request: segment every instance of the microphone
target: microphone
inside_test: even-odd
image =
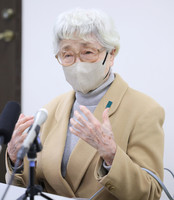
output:
[[[10,140],[16,123],[19,117],[20,113],[20,106],[17,102],[13,101],[9,101],[5,106],[2,112],[1,111],[0,120],[0,151],[1,153],[2,145],[3,144],[7,144]]]
[[[31,146],[38,134],[40,129],[40,126],[46,121],[48,114],[47,110],[43,108],[41,108],[36,114],[34,119],[34,123],[30,126],[28,134],[23,143],[22,146],[17,155],[17,159],[20,160],[22,160],[26,154],[29,150]]]

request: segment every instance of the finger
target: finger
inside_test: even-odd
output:
[[[15,129],[14,134],[15,135],[20,135],[29,127],[33,124],[34,120],[35,119],[31,119],[21,124]]]
[[[24,117],[26,116],[22,113],[21,113],[18,120],[19,120]]]
[[[17,127],[19,122],[21,119],[22,117],[23,119],[24,115],[25,114],[21,113],[16,124],[15,125],[15,129]]]
[[[94,134],[94,131],[95,133],[98,128],[99,130],[100,123],[96,118],[92,119],[94,120],[90,122],[85,119],[84,118],[78,111],[74,111],[76,112],[74,113],[76,118],[77,118],[78,121],[81,126],[80,125],[79,129],[81,132],[85,132],[87,134],[88,132],[88,136],[90,134]]]
[[[24,123],[32,119],[34,119],[34,117],[32,116],[26,116],[22,115],[24,116],[20,118],[17,123],[19,125]]]
[[[87,140],[88,136],[87,138],[86,135],[83,134],[79,131],[72,128],[74,127],[71,127],[69,128],[71,133],[75,135],[85,141],[88,142],[88,138]],[[90,144],[90,143],[89,142],[89,144]]]
[[[27,136],[27,133],[26,133],[22,135],[21,135],[17,137],[16,137],[8,143],[8,150],[11,149],[13,149],[13,151],[15,146],[15,150],[18,145],[19,146],[21,146],[23,142]],[[16,152],[18,149],[17,147],[17,149]]]
[[[93,115],[89,109],[84,106],[80,105],[80,109],[87,118],[89,122],[91,122],[95,120],[96,120],[95,116]]]
[[[74,129],[72,128],[74,127],[70,127],[69,129],[71,133],[81,138],[82,138],[82,137],[79,131]]]
[[[22,145],[22,144],[27,136],[28,134],[29,133],[26,133],[22,134],[19,138],[18,143]]]
[[[84,128],[84,126],[83,126],[77,122],[77,121],[72,118],[70,120],[71,125],[76,129],[80,131],[82,131]]]
[[[83,140],[93,147],[97,149],[99,148],[97,148],[98,144],[95,140],[94,142],[94,138],[88,135],[88,136],[84,134],[80,134],[82,133],[78,131],[73,129],[73,127],[68,128],[70,129],[70,132]]]
[[[20,117],[17,122],[15,128],[17,128],[22,124],[32,119],[34,119],[34,117],[32,116],[26,116],[23,114],[21,114]]]
[[[103,121],[103,123],[105,123],[109,122],[109,116],[108,111],[109,113],[109,108],[106,108],[103,113],[102,115]]]
[[[96,120],[96,117],[84,106],[82,106],[82,110],[84,107],[84,112],[83,112],[85,115],[85,109],[86,111],[86,117],[87,117],[88,121],[86,120],[79,114],[81,116],[76,116],[79,117],[78,119],[82,124],[89,134],[98,135],[100,138],[101,132],[101,124],[97,118]],[[87,115],[89,116],[88,118]],[[81,121],[82,120],[84,121]]]
[[[87,126],[87,120],[85,120],[83,116],[77,111],[75,111],[74,114],[76,118],[83,126]]]

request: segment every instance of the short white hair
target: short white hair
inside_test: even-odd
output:
[[[88,41],[90,40],[91,36],[95,36],[96,40],[104,47],[109,50],[116,49],[115,54],[115,56],[118,52],[120,47],[120,42],[119,44],[120,37],[117,31],[111,18],[104,13],[103,11],[94,9],[84,9],[76,8],[76,9],[66,12],[61,13],[58,17],[53,30],[53,46],[55,55],[58,54],[60,41],[66,39],[75,39],[79,38]]]

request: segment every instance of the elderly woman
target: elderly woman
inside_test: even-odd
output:
[[[43,127],[40,135],[43,146],[42,152],[38,154],[36,170],[36,182],[44,187],[44,191],[68,197],[78,197],[89,198],[104,186],[104,189],[94,198],[102,200],[155,200],[160,199],[161,189],[158,183],[145,171],[141,168],[146,168],[152,171],[162,179],[163,177],[163,131],[162,127],[164,119],[164,111],[153,99],[141,93],[130,88],[128,85],[119,75],[112,72],[111,67],[113,66],[115,57],[119,50],[119,36],[111,20],[103,12],[95,10],[89,10],[75,9],[75,10],[61,14],[56,23],[54,29],[54,43],[55,55],[58,61],[62,66],[67,82],[72,86],[73,90],[56,98],[44,107],[48,110],[49,116]],[[22,114],[18,121],[7,150],[7,171],[6,180],[13,171],[12,165],[16,160],[16,155],[26,135],[21,133],[33,123],[33,118],[25,116]],[[28,181],[28,160],[24,159],[22,166],[19,166],[18,172],[15,176],[14,184],[22,186],[26,186]]]

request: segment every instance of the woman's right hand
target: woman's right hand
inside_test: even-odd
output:
[[[15,126],[15,128],[13,132],[12,137],[9,143],[8,142],[7,150],[9,157],[12,163],[15,164],[17,158],[17,154],[23,143],[23,142],[27,135],[27,133],[23,133],[25,130],[26,129],[32,125],[34,121],[34,117],[33,116],[29,117],[30,116],[25,116],[24,114],[20,114],[19,118]]]

